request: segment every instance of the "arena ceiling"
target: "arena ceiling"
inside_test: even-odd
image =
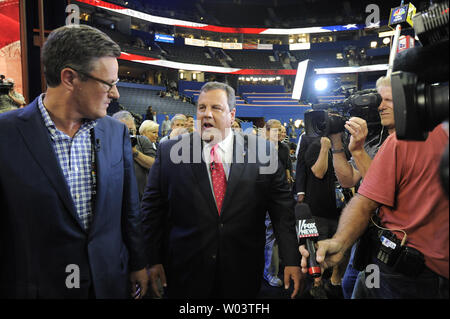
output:
[[[153,14],[173,18],[188,19],[192,21],[224,26],[257,27],[284,28],[321,26],[330,25],[341,25],[353,23],[365,23],[367,16],[371,13],[366,11],[368,5],[375,4],[379,7],[380,20],[387,20],[391,9],[400,5],[401,1],[383,0],[345,0],[341,1],[321,0],[190,0],[129,0],[128,3],[145,9]],[[429,6],[429,1],[422,1],[413,2],[419,11]],[[125,2],[125,0],[114,0],[110,2]]]

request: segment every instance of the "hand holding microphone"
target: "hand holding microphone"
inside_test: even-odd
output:
[[[302,272],[307,273],[314,277],[318,277],[321,275],[321,271],[340,263],[344,255],[343,246],[341,242],[335,239],[330,239],[318,241],[316,250],[316,242],[319,236],[314,219],[311,213],[308,205],[304,203],[296,204],[295,211],[297,234],[299,241],[299,250],[302,256],[301,264]]]
[[[295,206],[295,211],[297,234],[298,240],[301,247],[306,246],[307,256],[302,257],[302,267],[303,273],[306,265],[304,265],[303,259],[307,257],[307,272],[313,277],[321,277],[321,270],[319,264],[317,263],[316,256],[315,241],[317,241],[319,235],[316,227],[315,222],[311,213],[309,207],[306,203],[300,203]]]

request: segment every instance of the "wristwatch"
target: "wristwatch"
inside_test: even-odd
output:
[[[137,158],[139,153],[140,152],[137,151],[133,152],[133,158]]]

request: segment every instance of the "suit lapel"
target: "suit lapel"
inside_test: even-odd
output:
[[[200,137],[197,133],[191,134],[192,138],[190,143],[191,167],[196,180],[196,184],[200,189],[200,191],[208,205],[209,209],[213,212],[218,216],[218,212],[211,186],[207,170],[207,167],[202,155],[203,151],[203,144]],[[200,160],[199,162],[198,153],[200,149]]]
[[[18,123],[17,127],[23,138],[24,143],[28,148],[33,157],[42,169],[66,208],[79,224],[82,229],[83,229],[82,223],[78,216],[66,181],[58,161],[47,129],[44,124],[42,117],[38,108],[38,101],[36,98],[35,101],[27,107],[19,117],[23,121]]]
[[[93,217],[92,224],[90,228],[91,235],[97,224],[101,214],[106,213],[98,209],[100,207],[104,207],[103,202],[106,197],[107,177],[108,177],[107,173],[110,163],[108,160],[108,146],[106,143],[105,134],[102,123],[101,119],[97,121],[97,125],[94,128],[94,138],[93,140],[96,144],[95,149],[96,181],[96,190],[95,201],[92,210]]]
[[[231,199],[234,191],[238,188],[238,184],[241,177],[245,169],[247,161],[245,160],[248,158],[247,153],[247,144],[243,135],[239,134],[234,134],[233,141],[233,163],[231,164],[229,176],[224,200],[222,208],[222,212],[225,212],[228,206],[232,203]]]

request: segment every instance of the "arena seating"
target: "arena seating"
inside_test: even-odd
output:
[[[179,100],[176,100],[170,97],[160,97],[158,93],[162,90],[165,91],[165,87],[157,87],[148,85],[125,83],[119,83],[118,87],[120,95],[119,103],[128,110],[132,111],[139,114],[144,114],[150,104],[155,112],[163,114],[171,114],[182,113],[188,115],[193,115],[197,112],[195,106],[190,103]]]
[[[263,50],[225,50],[226,54],[233,60],[227,63],[232,67],[250,69],[282,69],[284,68],[280,61],[277,61],[274,56],[272,50],[267,51]]]

